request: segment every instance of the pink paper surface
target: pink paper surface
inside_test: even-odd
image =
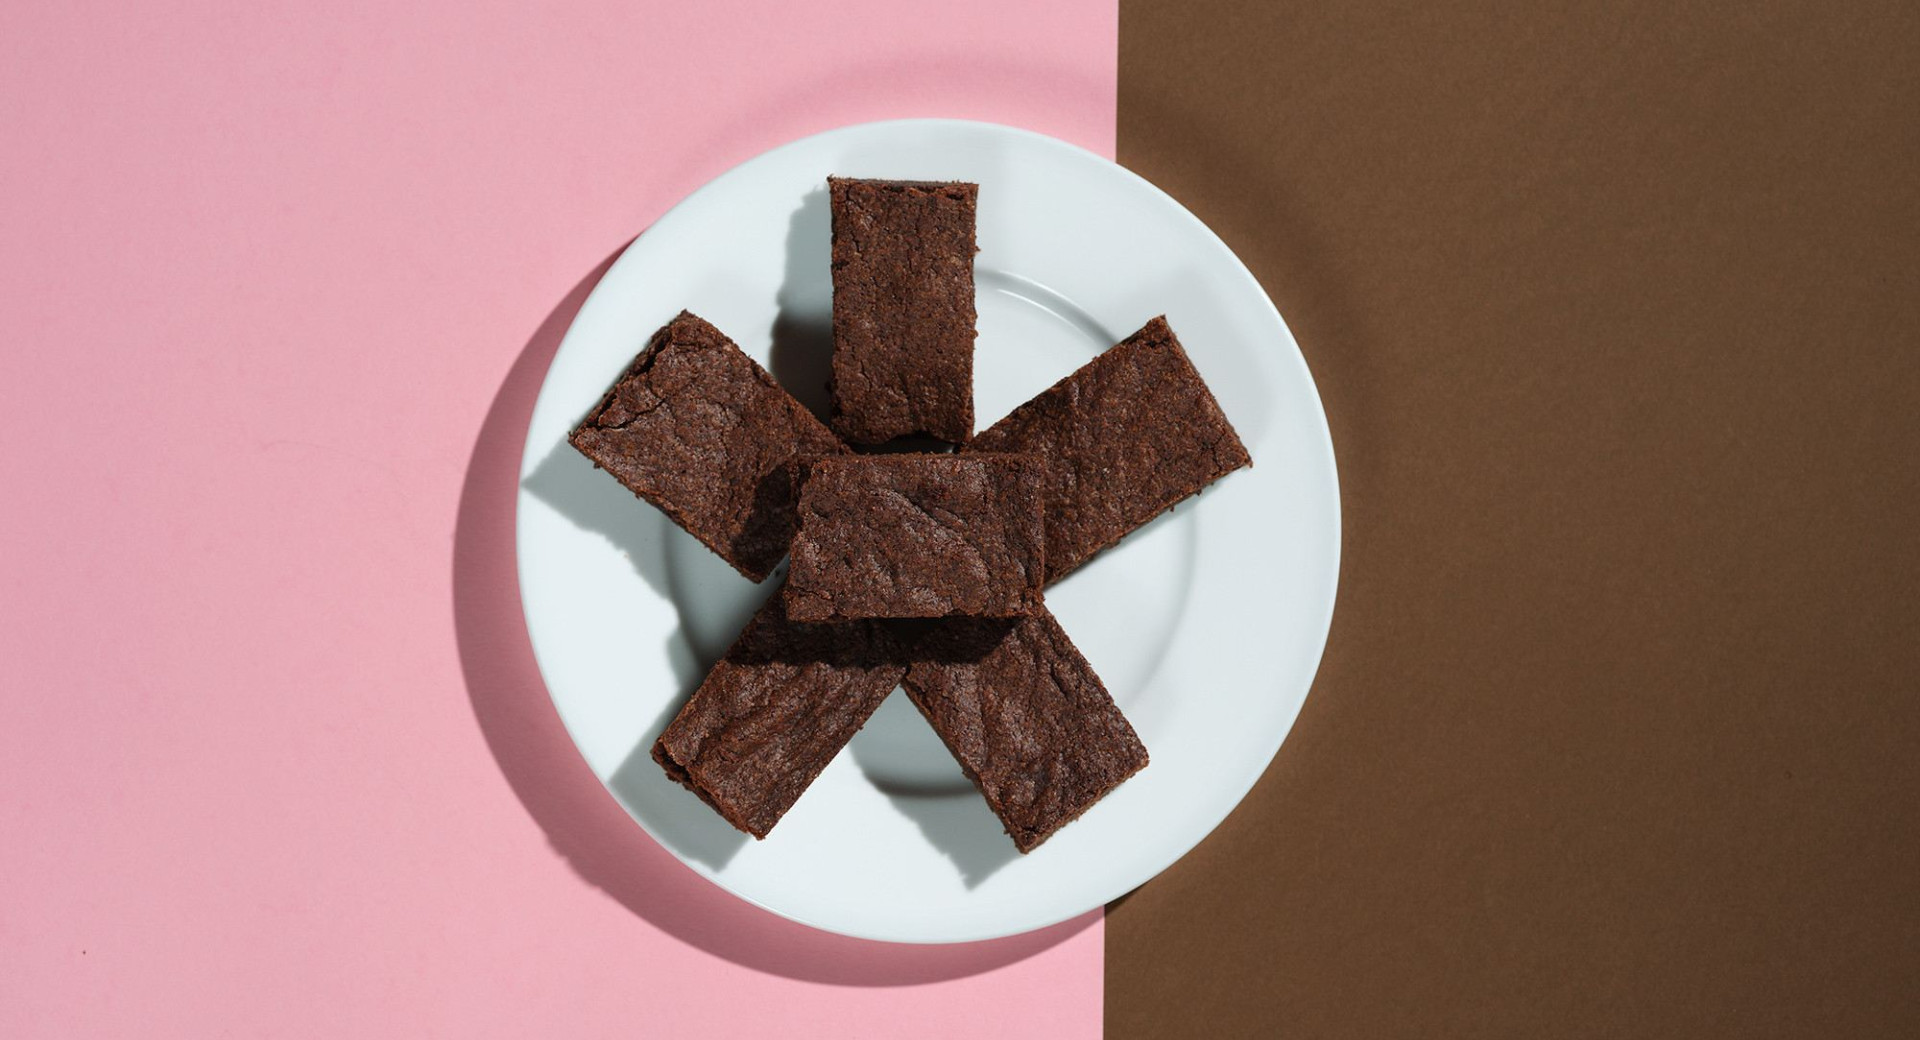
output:
[[[429,3],[410,4],[10,3],[0,15],[0,325],[7,346],[0,386],[0,590],[0,1036],[1097,1036],[1101,1025],[1101,929],[1097,914],[1030,937],[957,948],[890,947],[835,938],[775,919],[708,886],[648,839],[598,786],[563,734],[533,668],[518,610],[511,551],[514,472],[534,392],[567,321],[609,256],[677,199],[727,167],[781,142],[839,124],[903,116],[958,116],[1024,125],[1112,154],[1117,18],[1113,2],[926,4]]]

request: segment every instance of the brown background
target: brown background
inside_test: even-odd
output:
[[[1112,1036],[1920,1036],[1920,1017],[1920,459],[1920,18],[1896,5],[1366,5],[1122,2],[1119,158],[1194,208],[1252,265],[1295,331],[1325,397],[1340,465],[1346,522],[1341,592],[1324,665],[1299,723],[1259,787],[1209,841],[1111,912],[1107,1025]]]

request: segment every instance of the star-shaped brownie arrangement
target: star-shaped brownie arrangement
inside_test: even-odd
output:
[[[828,179],[832,219],[833,339],[830,424],[820,422],[718,328],[684,310],[660,329],[569,437],[573,446],[752,580],[763,582],[790,553],[789,574],[656,740],[653,759],[736,828],[763,839],[892,691],[902,686],[1025,854],[1148,764],[1148,753],[1102,682],[1045,605],[1044,590],[1123,537],[1252,459],[1165,319],[1159,318],[975,435],[972,380],[977,184]],[[947,443],[948,452],[861,452],[906,436]]]

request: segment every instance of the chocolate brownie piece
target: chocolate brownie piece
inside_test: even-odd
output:
[[[1025,614],[1039,607],[1044,574],[1043,467],[1039,460],[1025,455],[900,455],[830,457],[808,466],[799,497],[798,528],[784,592],[790,617],[807,621],[964,615],[1001,617]]]
[[[982,793],[1021,853],[1029,852],[1149,763],[1147,752],[1093,670],[1045,608],[1019,619],[946,619],[936,622],[895,622],[913,660],[904,680],[906,691]]]
[[[1047,462],[1048,482],[1045,506],[1047,582],[1056,581],[1127,534],[1233,470],[1252,465],[1250,456],[1165,320],[1158,316],[1137,332],[1007,415],[971,441],[968,451],[1032,453]]]
[[[795,465],[849,449],[719,330],[685,310],[652,336],[644,350],[568,438],[573,446],[753,580],[762,581],[785,554],[794,532]]]
[[[952,443],[966,442],[973,429],[972,373],[976,315],[973,277],[977,184],[868,180],[830,177],[833,358],[831,384],[833,428],[850,442],[875,445],[905,435],[923,434]]]
[[[901,680],[907,669],[890,634],[879,621],[824,625],[795,622],[786,615],[782,598],[776,594],[764,605],[657,740],[651,754],[671,778],[695,792],[733,826],[759,839],[764,837]]]

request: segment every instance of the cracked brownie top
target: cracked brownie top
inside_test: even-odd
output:
[[[799,525],[785,597],[795,620],[1024,615],[1038,608],[1045,571],[1042,504],[1044,470],[1039,460],[1019,455],[959,455],[846,456],[821,460],[807,467],[798,507]]]

